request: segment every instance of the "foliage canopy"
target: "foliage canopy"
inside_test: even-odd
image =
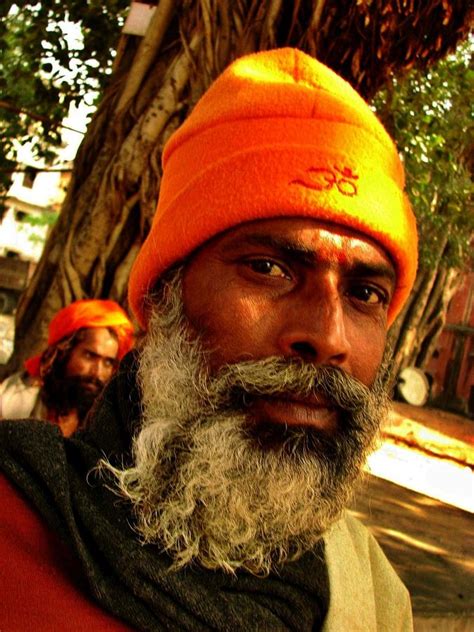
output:
[[[447,239],[443,260],[445,267],[463,267],[470,259],[474,226],[472,168],[472,154],[474,147],[474,103],[472,99],[474,83],[474,71],[472,67],[472,56],[474,52],[474,41],[467,41],[459,47],[456,53],[440,61],[426,73],[414,72],[401,81],[394,80],[392,85],[378,94],[375,103],[396,141],[405,161],[407,177],[407,189],[417,215],[420,234],[420,264],[427,268],[435,264],[435,253],[439,251],[438,245]]]
[[[61,144],[61,123],[67,115],[71,104],[79,105],[92,92],[96,94],[105,88],[113,60],[113,56],[125,12],[129,5],[128,0],[90,0],[86,3],[82,0],[28,2],[5,0],[0,8],[0,195],[8,190],[11,172],[16,168],[16,152],[18,143],[30,143],[34,156],[51,163],[56,155],[54,149]]]

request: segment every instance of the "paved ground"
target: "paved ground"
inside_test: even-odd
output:
[[[397,404],[385,432],[386,443],[379,456],[379,467],[386,470],[389,481],[369,474],[359,493],[352,510],[374,533],[411,593],[417,632],[474,632],[474,514],[454,505],[471,506],[471,500],[465,496],[474,493],[474,474],[469,464],[474,463],[474,421],[443,412],[418,409]],[[405,480],[411,467],[415,490],[420,479],[424,494],[394,483],[397,478]],[[453,494],[444,503],[436,499],[437,495],[445,496],[451,485]],[[395,461],[390,462],[394,445],[398,451]],[[420,474],[420,457],[427,469]],[[443,474],[437,478],[432,473],[437,471]],[[460,479],[464,487],[459,495]]]
[[[416,407],[394,401],[392,411],[385,429],[386,436],[396,441],[397,439],[409,446],[419,448],[434,456],[445,458],[467,465],[474,466],[474,420],[444,411],[423,407]]]
[[[439,502],[428,497],[375,477],[369,476],[354,505],[353,513],[369,526],[411,592],[414,612],[427,614],[468,613],[474,617],[474,534],[472,514]]]

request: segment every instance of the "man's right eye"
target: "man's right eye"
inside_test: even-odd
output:
[[[291,278],[289,274],[281,265],[270,259],[262,258],[254,258],[246,261],[246,263],[251,270],[259,274],[271,277],[278,278],[283,278],[287,279]]]
[[[352,287],[350,293],[351,297],[364,304],[373,306],[378,305],[387,306],[389,302],[388,292],[383,289],[370,284],[365,284],[361,283]]]

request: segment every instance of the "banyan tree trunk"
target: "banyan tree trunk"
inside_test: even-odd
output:
[[[430,359],[446,320],[446,315],[449,302],[458,288],[461,277],[460,271],[456,269],[443,267],[441,262],[445,244],[437,263],[428,269],[419,270],[413,290],[407,303],[391,329],[389,336],[389,341],[393,349],[393,367],[392,372],[395,376],[405,367],[411,365],[424,368]]]
[[[205,89],[230,61],[243,53],[285,45],[296,46],[316,56],[348,79],[364,97],[369,98],[392,75],[443,56],[466,31],[467,8],[462,0],[434,0],[418,4],[388,0],[381,11],[378,3],[342,2],[335,0],[301,0],[294,2],[274,0],[160,0],[144,37],[122,36],[111,80],[77,155],[69,189],[58,220],[49,237],[42,257],[29,287],[22,297],[16,315],[15,355],[3,370],[4,375],[16,369],[24,358],[40,349],[45,341],[48,322],[57,310],[72,301],[86,297],[109,297],[125,304],[129,270],[149,227],[159,191],[161,153],[164,142],[182,121]]]

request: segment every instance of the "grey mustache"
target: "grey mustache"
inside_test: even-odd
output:
[[[267,358],[259,361],[247,361],[225,366],[213,378],[210,387],[211,397],[222,404],[227,399],[241,398],[244,402],[253,396],[293,395],[304,398],[313,395],[322,395],[330,405],[349,411],[356,411],[365,407],[372,390],[340,368],[323,365],[316,366],[282,358]]]

